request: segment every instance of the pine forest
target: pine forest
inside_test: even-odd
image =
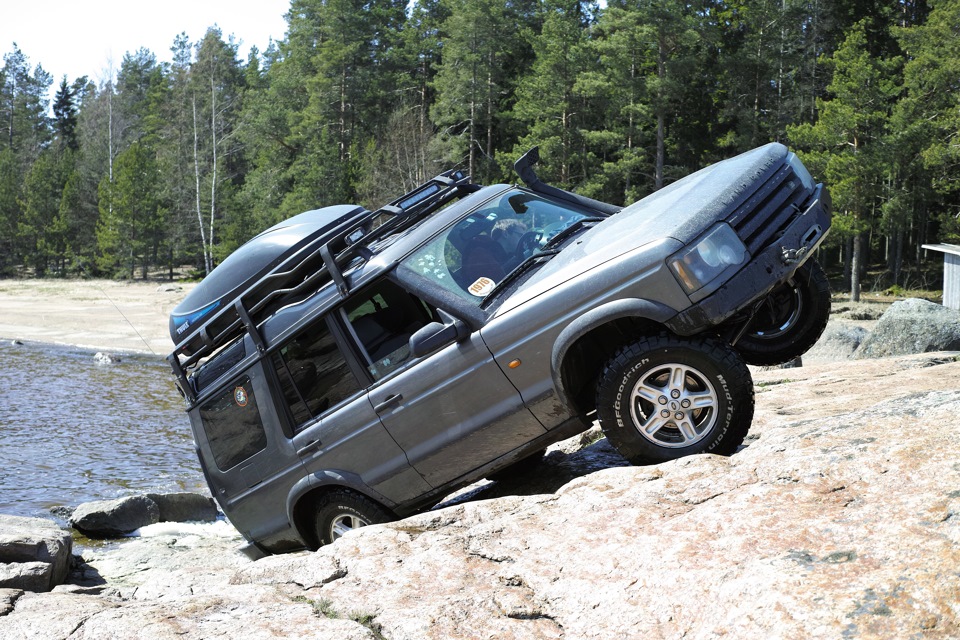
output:
[[[181,34],[162,55],[146,49],[125,53],[117,69],[91,69],[88,77],[55,79],[13,42],[0,67],[0,276],[144,278],[201,277],[248,238],[285,217],[331,204],[356,203],[374,209],[447,168],[462,167],[479,183],[516,182],[512,162],[535,144],[541,146],[540,176],[550,183],[614,204],[630,203],[703,166],[774,140],[787,144],[832,191],[834,226],[819,258],[840,291],[937,289],[943,257],[921,248],[924,243],[960,242],[960,0],[609,0],[605,3],[539,0],[291,0],[283,39],[241,61],[234,38],[212,26],[198,43]]]

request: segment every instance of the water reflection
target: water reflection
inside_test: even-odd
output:
[[[91,351],[36,344],[14,345],[6,341],[0,347],[0,434],[0,513],[23,515],[47,515],[52,507],[152,491],[202,490],[205,486],[193,446],[189,423],[166,363],[160,357],[124,356],[119,364],[96,365]]]

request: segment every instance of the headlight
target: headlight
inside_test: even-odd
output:
[[[669,259],[668,263],[686,290],[688,294],[695,292],[713,280],[729,267],[743,263],[746,253],[746,248],[735,233],[727,224],[721,223],[711,230],[693,246],[685,249]]]
[[[809,172],[797,156],[793,153],[789,153],[787,160],[789,164],[803,185],[807,190],[811,191],[815,188],[816,184],[814,180]]]

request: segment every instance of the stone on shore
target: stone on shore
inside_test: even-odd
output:
[[[0,515],[0,589],[19,589],[33,591],[48,591],[65,580],[69,571],[72,549],[72,539],[70,533],[59,527],[55,522],[45,519]],[[0,609],[11,595],[0,592]]]
[[[863,340],[853,355],[853,359],[873,358],[924,353],[936,351],[960,351],[960,312],[942,306],[922,299],[913,298],[896,302],[882,315],[874,328]]]
[[[113,500],[88,502],[78,506],[71,517],[70,525],[87,536],[97,538],[108,538],[126,535],[141,527],[159,522],[160,518],[160,511],[156,503],[147,496],[132,496]]]
[[[155,502],[159,510],[159,522],[212,522],[218,518],[218,509],[212,498],[195,493],[181,492],[182,493],[147,494],[148,498]]]

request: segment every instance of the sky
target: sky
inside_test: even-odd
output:
[[[176,35],[185,31],[191,42],[199,42],[209,27],[216,25],[221,29],[225,41],[232,33],[239,45],[238,58],[244,62],[251,45],[263,52],[271,39],[280,40],[285,36],[286,22],[283,16],[289,10],[290,0],[169,0],[145,2],[141,0],[42,0],[31,2],[20,0],[0,0],[0,55],[11,53],[14,41],[27,58],[32,70],[39,64],[54,77],[54,91],[65,74],[69,82],[85,74],[95,81],[105,80],[112,64],[115,73],[125,54],[143,47],[152,51],[159,61],[170,61],[170,49]]]

